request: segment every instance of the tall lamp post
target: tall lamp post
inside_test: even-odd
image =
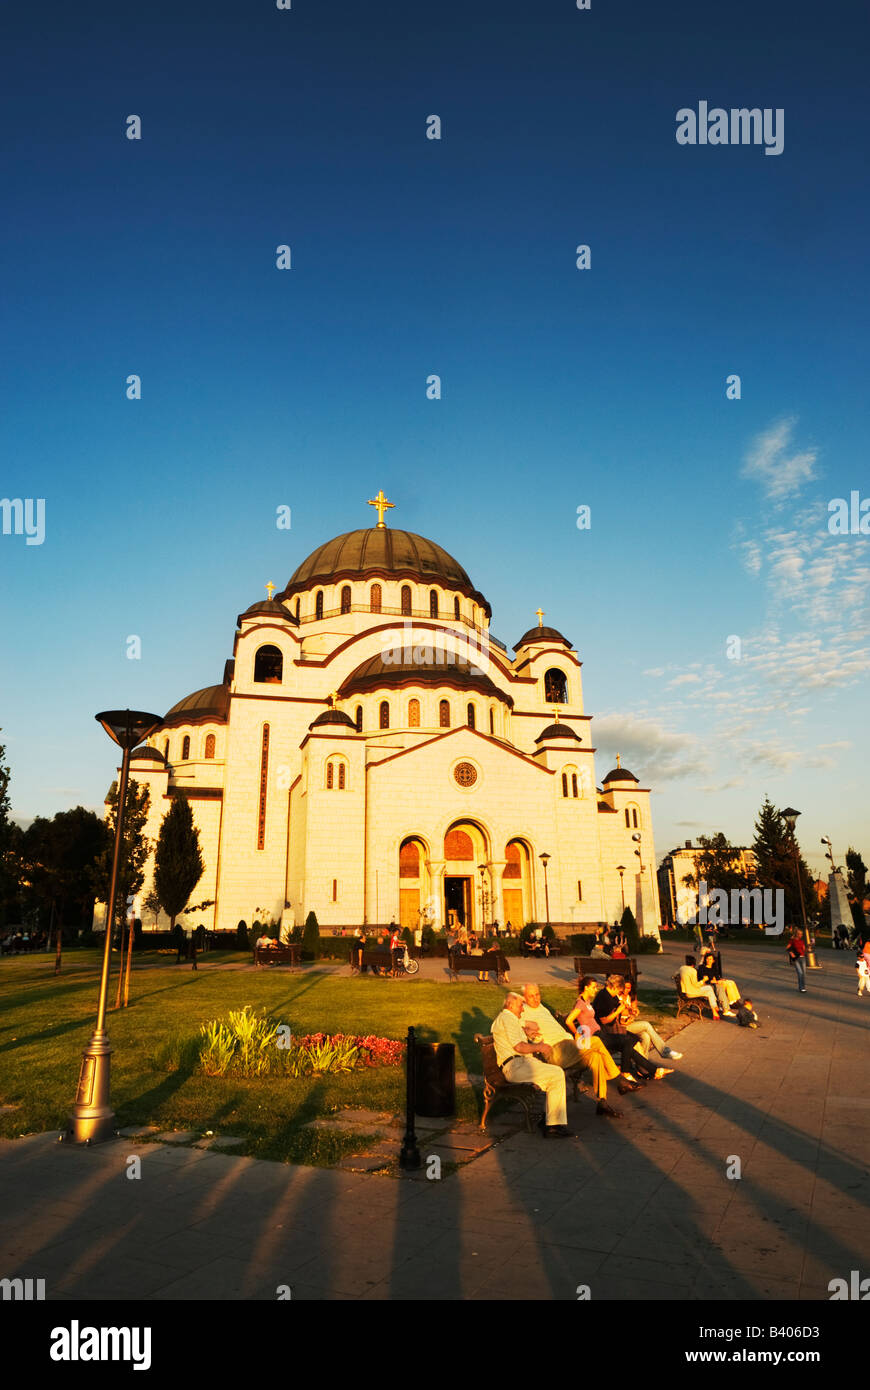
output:
[[[801,907],[804,941],[806,947],[807,967],[811,969],[819,969],[810,939],[805,904],[801,875],[799,854],[795,831],[796,821],[801,812],[791,807],[782,810],[780,814],[790,833],[795,863],[795,867]]]
[[[548,927],[550,924],[550,918],[548,888],[548,879],[547,874],[548,864],[551,857],[548,853],[541,853],[539,857],[543,865],[545,889],[545,900],[546,922]]]
[[[489,904],[485,876],[487,867],[485,863],[478,866],[480,877],[480,896],[481,918],[481,931],[485,933]]]
[[[622,911],[624,915],[625,909],[624,880],[624,874],[626,870],[626,866],[618,865],[617,870],[620,876],[620,882],[622,905]]]
[[[76,1098],[66,1137],[76,1143],[98,1143],[110,1138],[114,1131],[114,1114],[110,1106],[110,1064],[111,1050],[105,1025],[115,908],[122,849],[125,807],[131,751],[164,723],[161,716],[138,711],[120,710],[100,713],[94,716],[123,752],[117,802],[116,822],[96,1027],[83,1054]]]

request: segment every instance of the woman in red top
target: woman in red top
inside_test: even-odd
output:
[[[794,967],[798,982],[798,992],[806,992],[805,958],[806,948],[803,940],[796,929],[793,929],[786,948],[788,956]]]

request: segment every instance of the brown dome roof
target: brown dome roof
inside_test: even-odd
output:
[[[563,644],[570,649],[572,645],[568,639],[556,629],[548,626],[537,626],[526,631],[514,646],[514,651],[519,651],[522,647],[536,642],[557,643]]]
[[[312,585],[365,576],[414,579],[426,583],[432,582],[461,592],[478,602],[491,617],[491,611],[485,597],[475,589],[468,574],[450,554],[436,543],[415,533],[386,526],[345,532],[318,547],[295,570],[279,599],[285,600]]]
[[[470,662],[455,659],[418,664],[413,661],[403,662],[385,662],[381,655],[375,655],[362,663],[343,682],[338,693],[343,699],[353,694],[370,692],[391,685],[406,685],[451,686],[458,689],[474,689],[485,695],[497,698],[513,706],[512,698],[496,686],[493,681]]]
[[[545,728],[535,740],[535,744],[545,741],[550,741],[558,739],[572,739],[582,743],[581,738],[574,729],[563,723],[553,723]]]
[[[222,722],[226,721],[229,705],[229,688],[222,684],[204,688],[186,697],[171,708],[164,720],[164,726],[176,725],[211,720]]]

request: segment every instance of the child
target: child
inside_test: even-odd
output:
[[[736,1006],[736,1013],[738,1026],[743,1027],[758,1028],[758,1015],[754,1010],[750,999],[746,998]]]
[[[868,961],[868,954],[865,952],[858,956],[856,964],[858,975],[858,995],[861,996],[866,987],[868,994],[870,998],[870,961]]]

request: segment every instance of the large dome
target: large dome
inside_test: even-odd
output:
[[[377,526],[344,533],[319,546],[297,567],[279,598],[285,600],[315,584],[335,582],[345,578],[373,577],[404,578],[435,584],[461,592],[481,605],[490,614],[489,606],[484,596],[475,589],[467,572],[449,553],[436,543],[415,533],[386,526]]]

